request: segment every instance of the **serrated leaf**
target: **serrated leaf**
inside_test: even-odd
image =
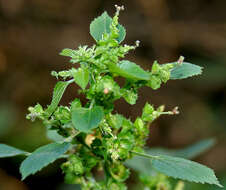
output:
[[[0,144],[0,158],[9,157],[17,156],[18,155],[24,155],[29,154],[29,153],[19,149],[3,144]]]
[[[90,25],[90,33],[93,38],[97,41],[101,40],[104,33],[110,33],[110,27],[112,20],[112,18],[107,14],[109,13],[105,12],[103,14],[92,21]],[[126,33],[126,32],[123,26],[119,24],[118,26],[119,32],[119,36],[117,40],[119,43],[123,41],[125,37]]]
[[[99,123],[100,123],[104,116],[104,112],[102,107],[98,106],[91,108],[77,108],[73,109],[72,114],[72,122],[75,128],[80,131],[87,133],[91,130],[97,127],[98,127]]]
[[[75,55],[74,50],[67,48],[63,49],[60,53],[60,55],[64,56],[73,57]]]
[[[182,149],[174,149],[156,148],[152,148],[148,150],[146,150],[147,153],[153,155],[166,155],[180,157],[188,159],[191,159],[196,157],[203,153],[209,149],[215,144],[215,140],[213,139],[204,139],[206,140],[202,140],[192,145],[186,147]]]
[[[75,82],[84,90],[86,87],[89,81],[89,70],[86,68],[80,68],[76,71],[78,72],[75,72],[73,77],[74,77]]]
[[[45,111],[45,112],[49,118],[50,115],[51,117],[51,115],[56,109],[63,95],[65,90],[70,83],[68,82],[64,82],[60,81],[59,83],[58,81],[54,89],[53,94],[53,95],[51,103]]]
[[[131,168],[136,171],[146,175],[150,175],[150,176],[154,173],[156,173],[153,169],[151,165],[150,160],[142,157],[136,156],[133,157],[133,158],[126,160],[125,165],[129,167],[130,168]]]
[[[170,79],[174,79],[172,80],[179,79],[183,79],[197,75],[200,75],[202,72],[202,67],[201,67],[197,65],[185,62],[181,63],[183,64],[174,63],[178,65],[176,66],[171,70]]]
[[[220,187],[222,187],[215,175],[213,170],[205,166],[195,162],[181,158],[163,155],[160,156],[152,157],[151,161],[152,167],[161,173],[174,178],[185,180],[198,183],[203,183],[214,184]]]
[[[113,64],[113,63],[109,65],[109,70],[113,73],[123,77],[135,80],[149,80],[150,78],[150,74],[144,70],[138,65],[134,63],[127,60],[123,60],[125,61],[122,61],[118,64]]]
[[[52,143],[41,147],[37,149],[28,157],[23,161],[20,167],[20,172],[22,175],[22,180],[23,180],[28,176],[32,174],[34,174],[39,171],[46,166],[58,159],[69,149],[70,145],[70,143],[66,143],[66,142],[61,144],[59,143]]]

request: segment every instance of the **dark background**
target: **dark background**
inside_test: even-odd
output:
[[[139,99],[136,106],[130,106],[122,100],[116,102],[117,111],[133,119],[140,113],[146,101],[158,106],[164,103],[169,111],[172,107],[179,106],[181,114],[176,116],[163,116],[152,124],[148,146],[161,146],[173,148],[179,148],[205,138],[214,137],[218,140],[216,146],[196,160],[214,169],[224,182],[226,173],[226,87],[226,1],[220,0],[127,0],[121,1],[103,0],[0,0],[0,143],[5,143],[28,151],[32,151],[50,141],[46,138],[45,129],[40,122],[32,123],[24,119],[28,106],[38,103],[45,105],[51,102],[52,90],[56,81],[49,73],[53,70],[57,71],[72,67],[66,58],[59,56],[59,52],[64,48],[76,48],[80,45],[91,45],[95,42],[89,34],[89,25],[91,21],[105,10],[111,15],[115,12],[114,4],[125,5],[125,11],[120,14],[120,22],[127,30],[127,35],[125,43],[132,44],[137,40],[141,40],[141,46],[126,57],[145,68],[150,69],[153,61],[157,60],[161,63],[176,61],[180,55],[184,55],[187,61],[203,66],[204,71],[202,76],[180,81],[171,81],[162,86],[160,90],[154,91],[147,88],[142,88],[139,93]],[[23,182],[20,181],[19,166],[24,157],[13,158],[0,160],[0,190],[37,190],[42,189],[61,190],[76,189],[70,186],[63,186],[63,177],[60,170],[56,167],[59,161],[35,175],[28,178]],[[79,97],[76,87],[71,87],[66,92],[61,103],[65,105],[75,97]],[[187,189],[201,189],[205,186],[198,186]],[[210,186],[211,190],[218,189]]]

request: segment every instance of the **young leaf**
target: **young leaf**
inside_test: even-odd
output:
[[[39,171],[44,167],[48,165],[58,159],[69,149],[70,145],[70,143],[61,143],[63,144],[57,143],[52,143],[41,147],[37,149],[28,157],[23,161],[20,167],[20,172],[22,175],[22,180],[23,180],[28,176],[32,174],[34,174]]]
[[[54,112],[58,105],[62,97],[65,90],[70,83],[71,82],[64,82],[60,81],[59,83],[58,81],[54,89],[53,94],[52,102],[51,103],[48,107],[45,112],[46,113],[48,117]]]
[[[183,64],[174,63],[179,65],[176,66],[171,70],[170,79],[183,79],[197,75],[200,75],[202,72],[202,67],[200,67],[200,66],[185,62],[181,63]]]
[[[80,131],[87,133],[91,131],[90,130],[95,128],[98,127],[99,123],[100,123],[104,116],[104,112],[102,108],[103,107],[97,106],[90,109],[91,108],[77,108],[72,111],[72,122],[75,128]]]
[[[118,42],[120,43],[124,40],[126,35],[126,31],[124,27],[123,26],[119,24],[118,26],[119,32],[119,37],[117,39]]]
[[[181,158],[161,155],[162,156],[157,156],[152,158],[151,161],[152,167],[161,173],[171,177],[189,181],[199,183],[203,183],[214,184],[220,187],[222,187],[215,175],[213,170],[205,166],[195,162]]]
[[[9,157],[11,157],[19,155],[24,155],[29,154],[29,153],[13,147],[3,144],[0,144],[0,158]]]
[[[109,65],[109,69],[111,72],[123,77],[128,78],[135,80],[149,80],[150,78],[150,74],[144,70],[138,65],[134,63],[127,60],[123,60],[125,61],[122,61],[118,64],[111,64]]]
[[[198,156],[209,149],[215,144],[215,140],[213,139],[204,139],[206,140],[202,140],[194,144],[189,146],[182,149],[177,149],[179,150],[172,149],[156,148],[152,148],[148,150],[146,150],[148,154],[155,155],[163,155],[161,154],[172,156],[180,157],[188,159],[190,159],[194,158]]]
[[[75,55],[74,50],[67,48],[63,49],[60,53],[60,55],[64,56],[73,57]]]
[[[86,87],[89,81],[89,70],[86,68],[80,68],[77,70],[78,71],[74,73],[74,79],[77,84],[84,90]]]
[[[110,33],[110,27],[112,20],[112,18],[107,14],[109,13],[105,12],[103,14],[95,19],[94,20],[90,25],[90,33],[93,38],[97,41],[101,40],[104,33]],[[123,26],[119,24],[118,26],[119,32],[119,36],[117,40],[119,43],[123,41],[125,37],[126,33],[124,28]]]

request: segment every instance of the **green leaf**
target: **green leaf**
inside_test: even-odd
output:
[[[97,106],[90,109],[91,108],[76,108],[73,110],[72,111],[72,122],[75,128],[80,131],[87,133],[91,131],[90,130],[95,128],[98,127],[99,123],[100,123],[104,116],[104,112],[102,107],[98,106]]]
[[[77,108],[83,107],[82,106],[80,99],[76,98],[71,102],[71,104],[70,109],[73,110]]]
[[[126,31],[124,27],[123,26],[119,24],[118,26],[119,32],[119,37],[117,39],[118,42],[120,43],[124,40],[126,35]]]
[[[39,171],[44,167],[48,165],[58,159],[69,149],[70,145],[70,143],[61,143],[63,144],[57,143],[52,143],[41,147],[37,149],[28,157],[23,161],[20,167],[20,172],[22,175],[22,180],[23,180],[28,176],[32,174],[34,174]]]
[[[110,33],[110,27],[112,20],[112,18],[107,14],[109,13],[105,12],[103,14],[95,19],[94,20],[90,25],[90,33],[93,38],[97,41],[101,40],[104,33]],[[117,40],[119,43],[123,41],[125,37],[126,33],[126,32],[123,26],[119,24],[118,26],[119,32],[119,36]]]
[[[222,187],[215,175],[213,170],[205,166],[195,162],[181,158],[169,156],[165,156],[161,155],[162,156],[157,156],[152,158],[151,161],[152,167],[161,173],[171,177],[189,181],[203,184],[206,183],[210,184],[214,184],[220,187]]]
[[[67,48],[66,48],[62,50],[60,54],[61,55],[63,56],[74,57],[72,56],[76,55],[74,50]]]
[[[78,71],[74,73],[74,78],[76,83],[84,90],[86,87],[89,81],[89,70],[86,68],[80,68],[77,70]]]
[[[55,130],[48,129],[46,133],[47,138],[55,142],[63,142],[64,138],[64,137],[59,134],[57,134],[59,133]]]
[[[176,66],[171,70],[170,79],[183,79],[197,75],[200,75],[202,72],[202,67],[200,67],[200,66],[185,62],[181,63],[183,64],[174,63],[178,65]]]
[[[111,115],[107,115],[107,120],[109,124],[112,128],[114,128],[118,129],[122,126],[123,120],[124,119],[122,115],[118,114],[112,115],[114,114],[109,114]]]
[[[215,144],[215,140],[213,139],[207,139],[200,141],[196,143],[185,148],[176,150],[174,149],[155,148],[152,148],[148,150],[146,150],[146,152],[152,155],[163,155],[161,154],[172,156],[180,157],[188,159],[191,159],[196,157],[203,153],[209,149]]]
[[[150,160],[142,157],[136,156],[135,156],[131,159],[126,160],[125,165],[129,167],[130,168],[131,168],[136,171],[146,175],[152,176],[153,173],[156,173],[155,169],[154,171],[151,165]]]
[[[112,64],[109,65],[109,68],[110,72],[111,72],[123,77],[135,80],[149,80],[150,78],[150,74],[144,70],[138,65],[134,63],[127,60],[123,60],[125,61],[122,61],[118,64],[117,65],[112,63]]]
[[[70,83],[71,82],[64,82],[60,81],[59,83],[58,81],[54,89],[53,94],[52,102],[51,103],[45,111],[45,112],[49,118],[50,115],[51,116],[52,113],[54,112],[58,105],[62,97],[65,90]]]
[[[127,101],[126,102],[132,105],[134,105],[135,104],[138,97],[137,93],[132,91],[133,90],[125,90],[123,89],[121,90],[123,98]]]
[[[29,154],[29,153],[13,147],[3,144],[0,144],[0,158],[9,157],[11,157],[19,155],[24,155]]]

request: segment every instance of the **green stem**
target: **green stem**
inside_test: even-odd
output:
[[[77,133],[73,134],[69,137],[63,140],[63,142],[71,142],[74,138],[75,137],[81,133],[79,130]]]
[[[91,109],[95,103],[95,99],[92,99],[92,100],[89,107]]]
[[[70,83],[74,82],[74,79],[72,79],[66,82]]]
[[[67,158],[71,155],[61,155],[60,158]]]
[[[108,170],[108,165],[106,160],[104,163],[104,167],[105,179],[105,183],[107,189],[109,178],[110,178],[110,174]]]
[[[30,156],[32,153],[27,152],[25,155],[26,156]]]
[[[159,114],[164,115],[174,115],[176,114],[171,111],[167,111],[169,112],[162,112]]]

